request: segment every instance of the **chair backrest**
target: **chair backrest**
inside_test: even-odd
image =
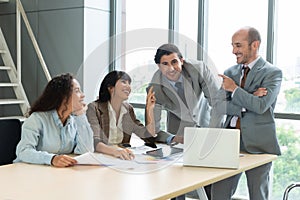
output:
[[[22,125],[19,119],[1,119],[0,122],[0,165],[10,164],[16,157],[16,147],[21,138],[21,127]]]

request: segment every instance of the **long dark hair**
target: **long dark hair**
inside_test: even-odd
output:
[[[111,97],[111,96],[108,89],[111,87],[114,87],[116,83],[119,79],[128,80],[130,84],[131,83],[131,79],[129,75],[126,72],[122,71],[116,71],[116,70],[108,73],[103,80],[100,87],[99,94],[99,98],[97,101],[101,102],[105,102],[110,101]]]
[[[67,103],[72,94],[73,86],[73,81],[74,77],[70,73],[66,73],[54,77],[46,86],[42,94],[33,104],[29,112],[29,116],[30,115],[34,112],[45,111],[49,111],[54,109],[58,109],[62,104],[65,100],[65,110],[67,110]]]

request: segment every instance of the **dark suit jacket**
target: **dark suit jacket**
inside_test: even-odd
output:
[[[109,123],[108,102],[103,103],[95,101],[89,104],[88,103],[87,117],[89,122],[94,133],[94,146],[96,149],[96,145],[100,142],[104,142],[102,143],[108,144],[109,134],[109,128],[110,121]],[[123,106],[127,109],[127,113],[123,115],[122,121],[123,127],[123,139],[122,143],[130,143],[131,134],[134,133],[145,141],[145,142],[152,143],[154,140],[150,133],[148,132],[146,128],[136,117],[132,106],[124,101]]]
[[[224,93],[222,89],[219,92],[219,98],[222,99],[222,103],[218,103],[218,111],[227,114],[227,117],[224,126],[227,128],[233,116],[239,116],[241,120],[241,138],[247,152],[254,153],[267,153],[280,155],[281,154],[276,135],[276,129],[274,117],[274,110],[278,94],[279,94],[282,78],[282,71],[264,60],[263,58],[260,58],[253,67],[248,74],[244,88],[237,88],[233,96],[231,92]],[[235,65],[224,72],[225,75],[233,79],[237,85],[239,85],[242,72],[241,65]],[[266,87],[268,92],[266,96],[260,97],[254,96],[252,93],[261,87]],[[246,112],[242,112],[242,108],[246,108]]]

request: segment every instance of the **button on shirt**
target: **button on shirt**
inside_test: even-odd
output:
[[[22,126],[22,131],[21,140],[18,145],[16,151],[17,157],[14,162],[25,162],[37,164],[45,164],[50,165],[52,157],[57,154],[71,154],[69,153],[82,154],[89,151],[94,152],[93,141],[93,133],[85,115],[76,116],[70,115],[64,127],[59,117],[56,110],[46,112],[35,112],[26,120]]]

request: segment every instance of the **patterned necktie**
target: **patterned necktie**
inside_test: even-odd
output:
[[[240,87],[243,88],[244,88],[247,76],[250,70],[251,69],[247,66],[245,66],[243,67],[244,73],[244,74],[241,81]],[[239,117],[236,124],[236,128],[239,129],[240,129],[240,119]]]
[[[177,93],[184,103],[187,105],[185,97],[184,92],[182,85],[182,82],[177,82],[176,81],[175,86],[177,89]]]
[[[244,75],[241,81],[241,85],[240,83],[241,88],[244,88],[247,76],[250,70],[251,69],[247,66],[245,66],[243,67],[244,73]]]

